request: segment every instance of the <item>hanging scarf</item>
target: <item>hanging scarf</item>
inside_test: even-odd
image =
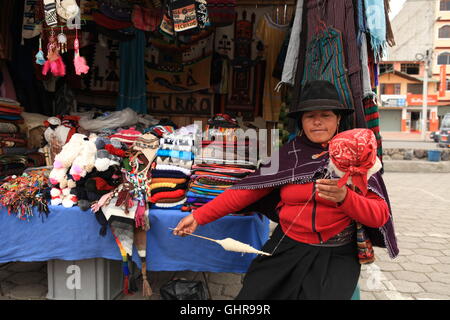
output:
[[[374,55],[379,62],[382,56],[382,51],[386,48],[387,44],[386,37],[386,20],[385,13],[384,0],[364,0],[364,7],[366,19],[367,28],[370,36],[371,45],[374,51]]]
[[[329,155],[323,153],[327,150],[321,145],[313,143],[304,136],[297,136],[295,139],[288,143],[278,150],[278,155],[273,155],[269,163],[261,166],[256,172],[243,179],[229,189],[258,189],[271,187],[280,187],[284,185],[293,183],[300,184],[310,183],[324,177],[326,173],[329,161]],[[397,257],[399,251],[395,235],[389,199],[381,174],[379,172],[371,176],[368,182],[368,189],[376,194],[387,202],[390,212],[390,218],[386,224],[379,228],[372,228],[366,227],[367,232],[374,245],[379,247],[386,248],[391,258]],[[254,211],[259,212],[267,216],[272,220],[277,221],[278,217],[276,213],[276,208],[280,201],[279,188],[276,189],[257,202],[242,210],[244,212]],[[279,164],[277,170],[270,169],[272,163],[276,163],[277,159]],[[187,196],[196,196],[189,194],[188,192]],[[321,154],[325,154],[323,155],[317,158]]]
[[[303,0],[297,0],[297,4],[294,18],[289,40],[289,44],[287,50],[286,58],[283,66],[281,82],[277,86],[275,90],[283,83],[285,83],[294,87],[297,68],[298,63],[300,54],[300,36],[302,29],[303,9]]]

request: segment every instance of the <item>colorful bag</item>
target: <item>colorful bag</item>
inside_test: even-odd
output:
[[[192,29],[198,27],[198,23],[197,19],[196,10],[195,0],[176,0],[171,5],[171,10],[174,23],[174,29],[176,32],[180,32]]]

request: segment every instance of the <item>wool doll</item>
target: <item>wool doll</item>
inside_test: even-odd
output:
[[[67,177],[66,175],[74,160],[77,158],[81,151],[83,146],[84,140],[87,137],[79,133],[73,135],[69,142],[65,145],[63,147],[60,153],[56,155],[55,160],[53,165],[53,169],[50,173],[49,180],[51,184],[56,185],[62,183],[67,183]]]
[[[96,136],[92,134],[89,140],[86,136],[84,139],[81,150],[78,156],[74,160],[70,169],[70,173],[73,177],[75,181],[79,181],[81,178],[86,176],[86,174],[92,171],[94,167],[96,158],[97,149],[95,144]]]

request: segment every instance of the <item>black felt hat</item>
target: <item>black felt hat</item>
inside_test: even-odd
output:
[[[324,80],[314,80],[306,83],[303,87],[300,96],[299,103],[288,113],[288,117],[297,119],[302,112],[320,110],[334,110],[338,111],[344,115],[347,115],[353,113],[354,109],[349,109],[343,105],[340,101],[338,93],[335,87],[331,82]]]

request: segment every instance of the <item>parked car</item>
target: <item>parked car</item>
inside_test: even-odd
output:
[[[430,139],[434,140],[433,141],[438,143],[439,141],[440,132],[438,131],[433,131],[435,132],[431,132],[430,135]]]
[[[440,131],[439,136],[439,141],[438,143],[439,147],[446,147],[450,148],[450,113],[447,113],[444,117],[441,123]]]

